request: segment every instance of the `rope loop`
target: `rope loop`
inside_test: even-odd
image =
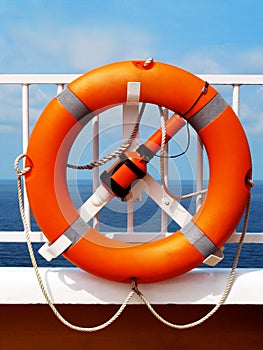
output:
[[[255,185],[254,181],[250,178],[247,178],[246,180],[250,187],[253,188]]]
[[[150,64],[152,63],[154,59],[151,57],[152,58],[148,58],[143,64],[144,69],[145,68]]]
[[[17,173],[18,178],[19,177],[23,176],[33,168],[31,166],[25,167],[25,168],[21,170],[19,167],[19,163],[22,159],[27,157],[27,155],[25,154],[21,154],[21,155],[17,157],[14,163],[14,167]]]

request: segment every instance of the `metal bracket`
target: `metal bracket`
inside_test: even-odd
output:
[[[203,262],[205,264],[209,266],[215,266],[224,259],[224,255],[223,250],[224,252],[224,246],[222,247],[214,252],[214,253],[208,256]]]

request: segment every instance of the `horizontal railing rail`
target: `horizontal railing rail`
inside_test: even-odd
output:
[[[0,84],[62,84],[66,84],[81,76],[81,74],[0,74]],[[197,74],[197,76],[213,85],[263,85],[263,74]]]
[[[151,241],[156,238],[160,239],[165,237],[165,233],[161,233],[156,236],[156,232],[154,233],[145,232],[126,233],[120,232],[116,232],[110,237],[120,239],[123,241],[140,243],[146,240]],[[14,242],[21,243],[26,242],[26,238],[23,231],[0,231],[0,242]],[[255,233],[247,232],[243,243],[263,243],[263,232],[259,232]],[[36,232],[30,232],[31,243],[36,243],[47,242],[47,238],[45,236],[40,230]],[[238,243],[240,239],[241,233],[237,232],[238,233],[233,233],[229,239],[226,243]]]

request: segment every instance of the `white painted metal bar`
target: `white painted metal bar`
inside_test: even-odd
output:
[[[197,136],[197,160],[196,179],[196,191],[201,191],[203,188],[203,145],[201,140],[199,136]],[[202,203],[202,194],[196,196],[196,211],[199,210],[200,207]]]
[[[95,161],[99,159],[99,116],[97,115],[93,117],[92,122],[92,157],[93,161]],[[99,186],[99,171],[98,167],[94,167],[92,175],[93,179],[93,191],[97,191],[96,190]],[[99,230],[99,213],[98,213],[94,216],[93,221],[93,228],[97,230]]]
[[[161,215],[161,232],[167,232],[168,230],[168,216],[166,212],[167,211],[162,210]],[[169,176],[168,171],[169,167],[168,165],[169,161],[168,158],[164,158],[163,160],[164,170],[164,180],[167,185],[168,185],[168,178]],[[165,123],[168,119],[168,109],[164,108],[163,112]],[[165,148],[165,154],[168,154],[168,143],[166,143]]]
[[[135,99],[135,100],[135,102],[128,103],[123,105],[122,114],[123,112],[123,140],[128,140],[133,130],[138,117],[139,109],[139,104],[136,100],[137,99],[139,99],[139,95],[137,96],[135,92],[134,96],[131,97]],[[132,198],[133,199],[127,201],[127,232],[133,232],[134,230],[134,199]],[[128,151],[135,151],[138,146],[139,146],[138,137],[138,132],[128,149]],[[127,95],[129,95],[129,91],[127,91]],[[139,90],[136,92],[139,93]]]
[[[263,75],[261,74],[249,75],[243,74],[239,75],[235,75],[227,74],[229,75],[205,74],[199,74],[201,75],[196,75],[198,76],[204,80],[209,82],[210,84],[217,85],[262,85],[263,83]]]
[[[78,210],[79,213],[82,218],[87,222],[95,217],[99,212],[114,196],[109,192],[106,189],[103,185],[100,185],[94,192],[82,205]]]
[[[25,243],[26,239],[23,231],[0,231],[0,242],[8,242]],[[152,233],[147,232],[133,233],[125,234],[126,238],[125,239],[126,242],[130,242],[137,241],[141,242],[140,235],[147,237],[157,237],[157,235],[163,235],[165,234],[156,232]],[[248,232],[245,237],[244,243],[250,243],[263,244],[263,232],[254,233]],[[30,232],[31,242],[36,243],[47,242],[46,238],[42,232]],[[234,233],[229,239],[226,243],[238,243],[240,238],[241,233]],[[124,241],[123,237],[124,233],[122,232],[115,232],[111,235],[114,239]]]
[[[232,99],[232,107],[237,116],[239,115],[240,96],[240,85],[235,84],[234,86],[233,84]]]
[[[0,74],[0,84],[30,84],[28,85],[37,84],[66,84],[78,78],[81,74]]]
[[[0,84],[67,84],[81,76],[81,74],[0,74]],[[216,74],[196,74],[197,76],[213,85],[263,85],[263,74],[236,74],[232,75],[230,74],[226,75]]]
[[[29,85],[27,84],[23,84],[22,87],[22,153],[25,154],[27,150],[29,137]],[[30,216],[30,208],[27,195],[26,190],[25,182],[23,182],[23,201],[25,214],[29,228],[31,229]],[[24,160],[24,164],[25,166],[25,162]]]
[[[172,198],[166,193],[164,191],[162,186],[148,173],[141,181],[137,182],[134,188],[139,188],[151,197],[154,202],[157,203],[160,208],[175,221],[178,225],[182,227],[188,223],[192,219],[192,215],[177,201]]]
[[[134,205],[133,201],[127,201],[127,232],[134,232]]]
[[[9,242],[20,243],[24,243],[26,242],[26,238],[24,232],[22,231],[0,231],[0,242]],[[30,232],[30,234],[31,242],[36,243],[47,242],[47,240],[43,233],[38,231],[39,232]]]
[[[57,94],[61,93],[64,88],[64,84],[59,83],[55,85],[57,85]]]
[[[253,233],[246,233],[245,240],[244,238],[244,243],[263,243],[263,232],[259,232],[257,233],[251,232]],[[227,242],[228,243],[238,243],[240,239],[241,233],[237,232],[238,233],[233,233]]]

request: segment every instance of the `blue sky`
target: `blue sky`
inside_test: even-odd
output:
[[[0,0],[0,73],[82,73],[101,65],[121,60],[153,57],[157,60],[182,67],[194,73],[237,74],[263,74],[263,2],[259,0],[153,0],[149,1],[103,0],[97,1],[61,0]],[[21,125],[19,103],[19,91],[14,87],[0,87],[0,154],[1,160],[0,179],[15,177],[12,165],[14,157],[21,153],[21,141],[17,130]],[[262,147],[263,143],[263,87],[258,86],[251,88],[241,88],[242,99],[240,117],[248,136],[253,156],[255,179],[263,179]],[[32,118],[36,119],[48,98],[44,88],[32,92],[33,100],[31,110]]]

